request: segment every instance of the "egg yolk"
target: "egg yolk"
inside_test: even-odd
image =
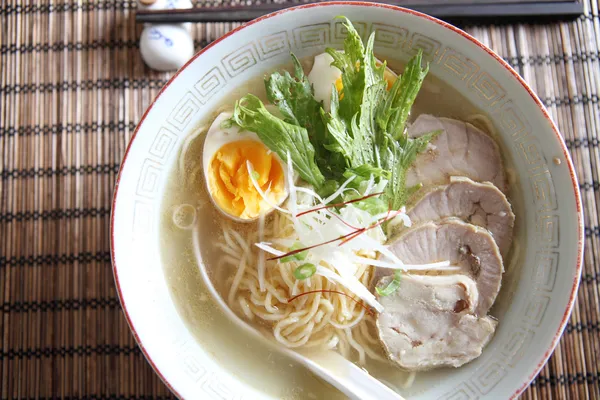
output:
[[[275,154],[270,152],[263,143],[252,140],[241,140],[224,144],[215,154],[209,166],[209,186],[213,199],[222,210],[233,216],[244,219],[256,218],[262,210],[267,205],[253,184],[248,171],[247,160],[251,163],[254,170],[254,176],[264,193],[270,188],[270,200],[277,203],[285,193],[285,186],[283,170],[281,165]]]
[[[397,78],[396,76],[395,76],[390,72],[386,69],[384,72],[384,79],[386,80],[387,84],[387,90],[389,91],[392,87]]]

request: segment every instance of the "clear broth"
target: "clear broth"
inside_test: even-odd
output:
[[[268,396],[284,400],[301,399],[343,399],[344,395],[314,376],[304,368],[270,350],[256,340],[238,332],[213,302],[201,279],[193,253],[190,231],[181,230],[175,227],[172,221],[173,210],[179,205],[185,203],[199,206],[198,218],[202,223],[205,234],[200,237],[202,257],[209,271],[220,255],[211,241],[221,233],[221,226],[225,218],[211,203],[201,171],[193,185],[187,185],[181,180],[176,161],[171,170],[162,205],[161,220],[161,250],[165,275],[178,311],[196,340],[219,363],[246,384],[259,388]],[[453,88],[430,73],[426,80],[413,108],[412,117],[425,113],[463,120],[474,114],[483,113]],[[502,289],[491,312],[502,323],[502,317],[509,307],[519,276],[518,244],[525,233],[519,223],[523,202],[515,189],[520,183],[512,177],[509,199],[517,216],[513,249],[506,261]],[[265,95],[262,76],[257,76],[244,86],[233,90],[219,108],[193,130],[204,129],[221,111],[232,108],[235,101],[247,93],[252,93],[264,99]],[[406,373],[392,366],[374,362],[365,367],[371,374],[396,387],[406,379]],[[410,389],[402,390],[403,395],[416,395],[440,384],[442,380],[433,378],[440,370],[433,372],[419,373],[414,384]],[[202,164],[202,151],[205,133],[190,146],[188,159],[193,158]],[[389,67],[395,71],[402,71],[402,64],[387,60]],[[516,176],[511,171],[512,160],[505,158],[505,164],[509,177]],[[306,71],[310,71],[312,60],[302,60]],[[253,225],[240,225],[240,229],[252,229]],[[502,151],[504,144],[497,140]]]

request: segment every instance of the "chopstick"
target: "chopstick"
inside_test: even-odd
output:
[[[136,14],[136,22],[163,24],[193,22],[246,22],[267,14],[298,5],[299,4],[265,4],[253,6],[233,6],[225,7],[221,6],[209,7],[199,7],[188,9],[148,10],[138,10]]]
[[[563,20],[576,18],[583,13],[583,3],[576,1],[525,2],[503,3],[481,3],[476,0],[472,3],[467,3],[463,1],[456,3],[449,2],[433,4],[416,3],[412,0],[407,1],[399,0],[385,0],[378,3],[402,6],[434,16],[442,19],[470,23],[480,23],[485,19],[498,23],[511,22],[523,20],[530,22],[546,22],[550,19],[558,19]],[[149,10],[138,10],[136,14],[136,22],[143,23],[168,24],[190,22],[245,22],[267,14],[307,3],[274,3],[251,6],[235,6],[199,7],[188,9]]]

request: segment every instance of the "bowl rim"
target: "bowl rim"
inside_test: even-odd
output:
[[[115,238],[115,215],[120,179],[131,147],[148,114],[161,95],[178,76],[186,68],[206,51],[228,37],[241,31],[246,28],[259,22],[282,14],[310,8],[336,6],[371,7],[384,8],[422,18],[455,32],[479,47],[495,59],[500,65],[506,69],[529,94],[531,98],[538,107],[549,124],[556,137],[563,152],[569,172],[575,198],[578,230],[578,244],[575,270],[576,274],[572,284],[569,300],[558,328],[549,346],[534,369],[509,399],[516,399],[529,385],[539,373],[548,360],[558,344],[572,311],[576,299],[583,266],[584,226],[581,197],[578,182],[573,163],[565,142],[543,103],[528,84],[509,64],[491,49],[466,32],[446,22],[426,14],[410,9],[389,4],[355,0],[347,1],[341,1],[328,1],[306,4],[288,8],[268,14],[248,22],[226,33],[200,50],[176,72],[160,90],[147,108],[137,125],[127,146],[116,178],[111,211],[110,230],[110,248],[113,273],[118,296],[127,322],[134,337],[144,356],[155,372],[173,394],[179,398],[183,398],[168,381],[154,362],[142,342],[129,315],[121,290],[114,248]]]

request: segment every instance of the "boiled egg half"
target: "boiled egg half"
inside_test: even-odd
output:
[[[315,99],[323,102],[325,111],[330,111],[332,86],[334,83],[339,94],[343,89],[342,79],[342,72],[338,69],[330,64],[335,60],[327,53],[323,53],[315,56],[313,66],[308,76],[309,82],[313,85]],[[389,90],[397,78],[396,74],[387,67],[384,73],[384,78],[388,84],[387,89]]]
[[[287,197],[286,183],[287,175],[287,167],[277,155],[268,149],[255,133],[241,130],[235,125],[226,128],[221,125],[232,116],[232,112],[223,112],[215,119],[208,131],[203,150],[203,166],[204,174],[210,196],[217,208],[230,217],[238,221],[250,221],[256,219],[259,215],[272,211],[274,205],[280,205]],[[260,192],[255,186],[260,186]]]

